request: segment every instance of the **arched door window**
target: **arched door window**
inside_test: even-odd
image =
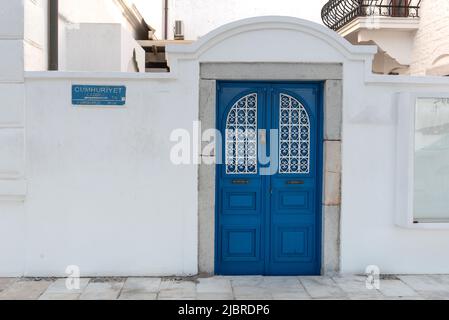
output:
[[[279,172],[282,174],[306,174],[310,173],[310,147],[311,143],[310,138],[310,119],[306,109],[298,100],[287,94],[280,94],[279,141]]]
[[[225,152],[226,164],[226,174],[257,174],[257,94],[253,93],[245,96],[235,103],[228,114],[226,122],[226,148]]]

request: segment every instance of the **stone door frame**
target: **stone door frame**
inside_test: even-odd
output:
[[[340,226],[341,204],[341,180],[342,174],[341,157],[342,135],[343,93],[343,64],[325,63],[284,63],[259,62],[255,63],[200,63],[199,101],[199,118],[203,129],[216,128],[216,93],[217,81],[227,80],[234,81],[324,81],[324,131],[323,160],[322,243],[322,275],[329,275],[339,274],[340,269]],[[198,266],[200,274],[214,275],[215,266],[215,213],[216,171],[215,165],[208,165],[201,161],[199,168],[198,221]],[[212,155],[201,154],[202,159],[209,163]]]

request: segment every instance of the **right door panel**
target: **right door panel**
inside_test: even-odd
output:
[[[280,84],[271,86],[271,128],[278,129],[278,169],[276,174],[270,176],[271,196],[270,210],[267,223],[270,235],[270,255],[267,266],[267,273],[277,275],[297,274],[308,275],[315,275],[320,274],[321,216],[319,212],[321,193],[320,189],[321,169],[320,145],[321,141],[320,110],[321,101],[320,86],[311,84]]]

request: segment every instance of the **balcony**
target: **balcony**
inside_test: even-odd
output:
[[[324,24],[331,29],[337,31],[348,25],[357,18],[365,17],[369,17],[373,18],[377,17],[410,18],[418,18],[421,2],[423,0],[329,0],[324,6],[321,14]]]

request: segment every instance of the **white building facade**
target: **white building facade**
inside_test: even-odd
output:
[[[321,0],[306,5],[316,7],[316,14],[304,18],[319,21],[319,10],[327,3],[336,11],[323,12],[323,16],[338,17],[335,22],[347,21],[343,24],[335,24],[335,30],[353,44],[365,44],[378,45],[378,50],[373,67],[375,73],[386,74],[435,75],[441,76],[449,74],[447,57],[449,33],[447,21],[449,17],[449,3],[444,0],[413,0],[407,1],[386,0],[364,1],[360,10],[358,2],[349,2],[345,0]],[[280,15],[297,16],[304,14],[301,2],[279,1],[275,7],[271,4],[265,6],[262,1],[248,0],[243,2],[234,0],[223,1],[211,0],[176,0],[167,2],[168,32],[168,39],[174,39],[173,29],[176,20],[182,21],[185,39],[190,40],[196,40],[219,26],[238,20],[255,16],[272,15]],[[155,2],[154,9],[148,13],[158,31],[158,38],[163,39],[163,23],[164,1]],[[406,6],[412,8],[393,10],[387,6]],[[333,27],[333,22],[328,25]]]
[[[58,70],[65,71],[112,71],[135,72],[135,68],[130,66],[134,50],[137,54],[141,71],[145,71],[145,53],[135,40],[145,40],[148,36],[148,28],[138,10],[131,1],[121,0],[102,0],[88,1],[58,0]],[[23,14],[19,17],[13,17],[23,26],[24,52],[25,71],[41,71],[49,69],[49,0],[26,0],[15,5],[18,11]],[[11,11],[7,5],[2,11],[6,14]],[[11,24],[18,23],[11,18],[5,17]]]
[[[289,17],[259,17],[236,22],[220,27],[191,45],[172,45],[167,47],[170,72],[145,74],[116,72],[68,72],[24,71],[24,33],[20,20],[1,26],[0,51],[4,57],[0,62],[0,201],[0,276],[64,276],[67,265],[78,265],[82,276],[135,276],[217,274],[313,274],[362,273],[370,265],[377,265],[383,273],[449,273],[449,212],[445,212],[448,175],[444,162],[434,161],[444,157],[447,146],[449,79],[441,77],[384,76],[372,74],[372,61],[378,49],[374,46],[354,46],[334,32],[320,25]],[[221,150],[218,144],[211,148],[192,147],[185,163],[173,163],[173,149],[181,141],[179,133],[189,133],[190,145],[195,146],[205,129],[221,129],[224,120],[219,116],[227,95],[237,108],[242,100],[237,100],[243,85],[247,108],[257,108],[262,116],[269,91],[290,96],[289,107],[301,104],[309,114],[308,123],[299,128],[314,128],[316,136],[309,140],[308,170],[295,171],[293,161],[289,165],[291,177],[280,177],[285,193],[278,206],[263,205],[268,215],[282,214],[291,209],[278,229],[280,237],[274,246],[270,241],[272,220],[241,222],[255,216],[228,211],[232,208],[246,210],[275,200],[266,189],[231,189],[251,187],[253,176],[229,177],[221,174],[224,164],[211,164]],[[75,88],[83,85],[127,88],[119,106],[79,104],[74,95]],[[289,225],[305,206],[317,220],[293,228]],[[8,16],[23,14],[23,8],[10,1]],[[256,269],[255,264],[269,264],[274,261],[283,264],[279,269]],[[229,179],[227,198],[219,191],[224,177]],[[303,272],[302,265],[314,262],[314,272]],[[230,216],[234,220],[223,229],[219,222]],[[260,131],[258,141],[275,141]],[[272,116],[277,118],[276,99],[272,99]],[[437,187],[425,177],[439,177]],[[260,129],[265,118],[261,116],[256,127]],[[250,96],[256,94],[258,101],[254,106]],[[202,144],[211,144],[206,134]],[[314,194],[314,199],[297,194]],[[307,102],[314,100],[315,110]],[[440,206],[430,206],[437,199]],[[283,268],[291,261],[293,268]],[[263,254],[272,250],[278,254]]]
[[[449,28],[447,21],[449,14],[449,2],[442,0],[431,0],[391,1],[387,0],[365,1],[360,5],[341,0],[330,0],[323,9],[323,19],[326,25],[335,30],[353,44],[373,44],[378,46],[378,50],[373,67],[374,73],[387,74],[434,75],[443,76],[449,75],[447,55],[449,51],[448,41],[449,35]]]

